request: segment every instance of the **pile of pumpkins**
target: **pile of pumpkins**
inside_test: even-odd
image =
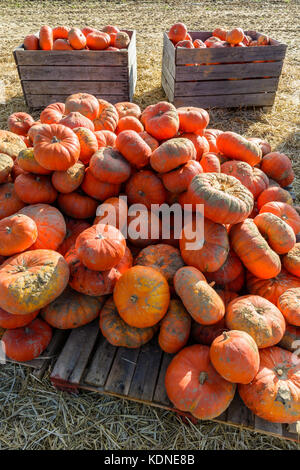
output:
[[[270,45],[270,38],[265,34],[258,34],[256,39],[253,38],[245,33],[242,28],[234,28],[231,30],[226,30],[222,28],[215,28],[212,33],[212,36],[208,37],[205,41],[198,39],[193,40],[187,29],[186,25],[180,22],[172,25],[169,30],[168,35],[169,39],[171,40],[175,47],[194,48],[213,48],[236,47],[242,47],[265,46]]]
[[[117,26],[111,25],[106,25],[100,30],[90,27],[85,27],[82,29],[75,27],[70,28],[63,26],[59,26],[52,28],[47,25],[41,27],[38,35],[31,34],[26,36],[23,43],[25,50],[62,50],[66,51],[71,50],[105,50],[116,51],[127,48],[130,42],[130,38],[126,31],[121,31]]]
[[[148,106],[143,111],[134,103],[111,104],[86,93],[77,93],[68,97],[65,102],[47,105],[36,122],[28,113],[13,113],[8,120],[8,129],[0,132],[0,328],[5,329],[2,340],[7,356],[18,361],[25,361],[38,356],[50,342],[53,328],[70,329],[84,325],[99,317],[99,326],[104,337],[115,346],[137,348],[151,340],[156,333],[161,350],[175,355],[167,370],[165,381],[167,393],[174,406],[201,419],[217,417],[229,406],[237,386],[243,402],[257,415],[270,421],[291,423],[300,419],[300,363],[295,346],[300,338],[300,248],[296,236],[300,231],[300,216],[286,187],[293,181],[294,175],[290,159],[285,154],[273,152],[267,141],[209,127],[209,114],[203,109],[195,107],[176,107],[165,101]],[[171,222],[170,237],[164,234],[160,215],[150,209],[176,203],[189,208],[190,218],[177,237]],[[199,205],[203,205],[204,241],[191,249],[189,233],[196,225]],[[149,229],[147,234],[126,233],[125,227],[146,225]],[[153,224],[158,229],[158,237],[153,237]],[[139,213],[131,209],[138,204],[142,205]]]

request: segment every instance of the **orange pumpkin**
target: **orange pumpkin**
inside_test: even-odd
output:
[[[126,185],[125,191],[128,198],[129,204],[142,204],[151,210],[152,205],[160,205],[164,203],[166,199],[166,192],[164,187],[160,179],[153,171],[147,170],[142,170],[132,175],[128,181]]]
[[[28,249],[37,239],[38,233],[37,227],[34,221],[26,215],[16,214],[5,218],[0,221],[0,255],[5,256],[10,256]]]
[[[79,141],[80,147],[80,154],[79,159],[85,164],[89,164],[90,160],[94,153],[98,150],[99,144],[98,140],[95,134],[91,130],[84,127],[78,127],[73,129],[73,131],[77,136]]]
[[[87,43],[87,40],[85,36],[79,28],[71,28],[68,33],[68,40],[70,44],[73,49],[78,50],[84,49]]]
[[[292,197],[289,192],[284,189],[280,187],[274,186],[269,186],[268,188],[261,192],[257,200],[257,206],[259,210],[266,204],[272,202],[282,202],[288,204],[293,205],[293,201]]]
[[[96,130],[93,121],[83,115],[79,112],[71,112],[64,117],[63,118],[59,123],[60,124],[65,126],[71,129],[74,129],[78,127],[83,127],[88,129],[92,131]]]
[[[223,132],[217,136],[216,143],[218,150],[227,157],[228,157],[234,160],[246,161],[249,165],[254,166],[260,163],[262,157],[262,153],[260,147],[254,142],[249,141],[242,136],[236,133],[228,131],[229,132]]]
[[[96,97],[88,93],[76,93],[67,97],[65,104],[65,115],[73,112],[77,112],[91,120],[95,120],[98,115],[99,111],[99,103]]]
[[[52,50],[53,48],[53,35],[52,28],[48,27],[50,26],[45,25],[40,28],[39,37],[39,45],[40,49],[45,50]]]
[[[27,113],[23,112],[18,112],[11,114],[8,119],[8,130],[16,134],[24,136],[27,136],[28,131],[35,121],[34,120],[32,116]]]
[[[162,180],[164,185],[167,190],[173,193],[180,193],[187,190],[189,185],[192,180],[194,176],[203,173],[202,167],[198,161],[193,160],[189,160],[188,162],[178,168],[166,173],[162,173]]]
[[[39,314],[39,310],[32,312],[33,313],[18,315],[9,313],[0,308],[0,326],[1,328],[10,329],[19,328],[27,325],[33,321],[38,315]]]
[[[265,204],[260,208],[260,213],[269,212],[281,218],[285,222],[292,227],[296,235],[300,232],[300,216],[295,209],[295,208],[290,205],[283,202],[277,201],[273,201]]]
[[[128,161],[133,165],[140,169],[148,164],[150,157],[152,153],[151,149],[148,145],[137,132],[130,130],[126,130],[119,133],[116,140],[115,145],[118,150],[125,158]]]
[[[121,153],[114,149],[110,147],[103,147],[94,153],[90,161],[89,166],[90,170],[95,178],[96,178],[100,181],[116,184],[124,183],[129,178],[131,173],[131,169],[130,165],[127,160],[123,157]]]
[[[198,419],[211,419],[218,416],[227,409],[233,398],[235,393],[236,385],[225,380],[218,374],[212,365],[209,358],[209,347],[204,345],[194,345],[185,348],[178,353],[172,360],[167,369],[165,380],[165,385],[167,394],[170,400],[177,409],[190,413]]]
[[[67,215],[74,218],[79,219],[84,219],[96,216],[95,215],[98,204],[98,201],[91,197],[85,194],[75,191],[67,194],[59,194],[57,201],[60,209]]]
[[[24,202],[28,204],[35,204],[40,203],[53,204],[57,197],[57,191],[52,185],[50,177],[45,175],[36,175],[27,173],[29,174],[20,174],[15,180],[15,190],[20,199]]]
[[[179,118],[179,130],[182,132],[194,133],[207,127],[209,123],[209,115],[207,111],[201,108],[195,107],[178,107],[177,110]]]
[[[117,228],[123,233],[127,226],[127,222],[128,208],[127,204],[122,197],[113,197],[105,200],[103,203],[98,206],[96,216],[93,223],[94,225],[99,223],[104,224],[112,225]]]
[[[251,274],[252,273],[247,273],[247,291],[254,295],[259,295],[265,298],[276,305],[277,305],[278,299],[283,293],[289,289],[294,288],[300,288],[300,279],[282,268],[279,274],[275,277],[268,279],[262,279]]]
[[[28,148],[23,150],[18,154],[18,155],[17,159],[15,161],[16,165],[20,168],[26,172],[28,172],[40,175],[46,175],[51,174],[51,170],[48,170],[42,167],[36,160],[34,156],[34,149],[32,148]]]
[[[98,99],[99,109],[97,117],[93,120],[95,131],[102,130],[108,130],[112,132],[116,130],[119,118],[118,112],[114,106],[110,103],[102,99]]]
[[[120,192],[120,188],[121,188],[120,184],[116,184],[100,181],[96,178],[94,176],[92,172],[90,167],[88,167],[85,172],[85,176],[81,185],[81,188],[87,195],[100,201],[104,201],[106,199],[110,197],[117,196]]]
[[[160,322],[160,329],[158,338],[159,346],[164,352],[172,354],[181,350],[186,344],[189,338],[191,326],[191,318],[180,300],[172,299],[170,302],[169,307],[166,314]]]
[[[57,171],[53,172],[51,179],[52,184],[56,190],[62,193],[66,194],[76,190],[81,184],[84,178],[85,172],[85,166],[81,161],[77,161],[75,164],[64,171]]]
[[[139,106],[135,103],[129,102],[119,102],[114,105],[118,113],[120,119],[126,116],[132,116],[138,119],[139,119],[141,114],[141,110]]]
[[[17,212],[25,206],[24,202],[19,198],[17,194],[13,183],[5,183],[0,185],[0,220],[13,214]]]
[[[287,271],[292,274],[298,277],[300,277],[300,243],[296,243],[294,247],[283,257],[283,264]]]
[[[63,103],[58,102],[49,105],[41,112],[40,119],[41,123],[46,124],[58,124],[64,116],[65,114],[65,104]]]
[[[169,139],[176,136],[179,129],[179,119],[177,111],[175,107],[171,103],[165,102],[159,102],[158,104],[152,105],[147,106],[141,115],[141,121],[144,126],[146,131],[153,137],[160,141],[160,140]]]
[[[170,293],[168,283],[164,276],[157,270],[147,266],[134,266],[126,271],[117,282],[115,286],[113,295],[115,304],[122,319],[131,326],[142,328],[152,326],[158,323],[165,315],[169,305],[170,297]]]
[[[152,154],[150,158],[150,163],[152,168],[156,171],[160,173],[165,173],[175,169],[175,168],[186,163],[190,160],[196,160],[196,153],[195,148],[193,144],[189,139],[183,138],[173,138],[175,139],[170,139],[161,144]]]
[[[278,299],[277,305],[280,310],[288,323],[295,326],[300,326],[300,287],[286,290]]]
[[[276,253],[280,254],[284,254],[289,252],[294,246],[296,242],[296,237],[294,232],[292,228],[285,222],[279,217],[271,213],[266,212],[260,214],[256,216],[253,220],[262,235],[267,241],[269,245]]]

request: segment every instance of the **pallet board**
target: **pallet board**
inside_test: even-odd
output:
[[[162,67],[162,86],[168,98],[176,107],[183,106],[198,106],[206,108],[215,107],[267,106],[273,106],[287,46],[272,39],[270,40],[271,45],[264,47],[233,47],[220,49],[216,48],[202,48],[198,49],[176,48],[169,39],[167,33],[164,33]],[[213,33],[204,31],[199,32],[189,32],[193,40],[198,39],[205,41]],[[245,32],[254,39],[260,34],[252,31]]]
[[[26,103],[29,108],[36,109],[42,108],[54,102],[63,102],[71,94],[81,92],[91,93],[97,97],[104,99],[114,104],[121,101],[132,101],[136,84],[137,74],[136,47],[136,31],[125,30],[130,37],[130,43],[127,49],[116,51],[93,51],[89,50],[75,51],[29,51],[24,49],[23,45],[15,49],[13,53]]]
[[[72,331],[61,352],[54,366],[50,379],[52,383],[56,388],[67,391],[77,392],[81,389],[92,391],[138,402],[148,405],[163,408],[174,412],[194,422],[196,420],[192,416],[174,409],[167,396],[164,384],[165,373],[173,355],[164,353],[160,348],[156,336],[148,343],[138,349],[129,349],[121,347],[115,347],[108,343],[99,330],[98,319],[90,324]],[[242,402],[237,393],[228,409],[220,416],[212,420],[217,422],[296,441],[299,439],[297,425],[290,425],[271,423],[255,416]]]

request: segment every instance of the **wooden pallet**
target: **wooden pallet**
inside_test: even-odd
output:
[[[137,78],[136,43],[136,31],[125,30],[130,37],[130,44],[126,50],[114,51],[94,51],[90,50],[64,51],[44,51],[40,50],[34,51],[25,50],[23,45],[15,49],[13,53],[27,106],[34,109],[45,107],[54,102],[63,102],[71,94],[79,92],[86,92],[113,103],[124,101],[132,101]]]
[[[129,349],[121,347],[115,347],[108,343],[99,330],[98,319],[90,324],[72,331],[61,352],[53,368],[50,379],[53,385],[60,390],[77,392],[81,389],[118,397],[169,410],[194,420],[192,416],[174,409],[166,394],[164,383],[165,373],[173,355],[167,354],[161,350],[155,336],[150,342],[138,349]],[[278,437],[295,441],[299,440],[300,430],[300,425],[284,425],[268,422],[254,415],[242,402],[237,393],[235,398],[227,410],[213,421],[267,434]]]
[[[176,107],[183,106],[199,106],[204,108],[217,107],[237,107],[258,106],[269,107],[273,105],[286,51],[287,46],[271,38],[271,45],[263,47],[203,48],[197,49],[175,48],[165,31],[163,46],[162,71],[162,86],[168,98]],[[213,34],[205,31],[189,32],[193,40],[198,39],[204,41]],[[252,31],[245,32],[255,39],[259,33]]]
[[[61,330],[55,330],[52,339],[50,343],[43,353],[37,358],[30,361],[25,362],[21,362],[15,361],[7,357],[4,358],[4,363],[10,363],[19,364],[23,366],[28,367],[32,370],[32,374],[36,377],[40,379],[44,376],[45,373],[51,365],[53,365],[67,339],[69,335],[69,331]]]

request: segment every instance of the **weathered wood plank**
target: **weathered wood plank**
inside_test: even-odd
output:
[[[132,101],[134,94],[136,86],[137,80],[137,66],[136,61],[129,69],[128,77],[129,91],[129,100]]]
[[[57,94],[53,95],[26,95],[26,99],[28,107],[35,109],[43,108],[52,103],[59,102],[64,102],[70,93],[69,94],[61,95]],[[109,95],[101,95],[97,94],[95,95],[97,98],[101,98],[113,104],[122,101],[129,101],[129,94]]]
[[[278,436],[282,436],[282,424],[278,423],[273,423],[265,420],[255,415],[254,420],[254,429],[257,431],[273,434],[275,434]]]
[[[173,102],[174,98],[174,86],[172,89],[172,87],[166,78],[164,74],[162,74],[161,79],[162,88],[163,88],[167,97],[170,102]]]
[[[48,81],[23,81],[23,87],[26,95],[36,95],[64,94],[68,95],[81,92],[89,93],[95,95],[106,95],[111,94],[120,95],[129,93],[129,86],[128,81],[118,82],[120,81]]]
[[[216,80],[193,82],[175,82],[175,96],[184,96],[193,97],[201,95],[218,95],[247,94],[267,92],[276,92],[278,85],[279,78],[266,78],[264,79],[231,80]]]
[[[196,80],[216,80],[234,78],[240,78],[238,79],[246,78],[271,77],[279,77],[281,73],[283,62],[281,61],[276,61],[274,62],[255,63],[235,64],[227,64],[190,66],[176,66],[175,76],[176,78],[176,82],[182,82]]]
[[[165,377],[166,371],[170,363],[174,356],[175,355],[164,353],[162,358],[161,365],[157,382],[153,398],[153,402],[164,405],[165,406],[172,406],[166,392],[165,385]]]
[[[290,424],[288,426],[288,431],[293,434],[299,435],[299,439],[300,437],[300,421],[296,421],[298,422]]]
[[[220,95],[214,95],[185,97],[177,96],[174,99],[174,104],[176,107],[183,106],[196,106],[205,108],[216,107],[220,108],[225,107],[232,107],[255,106],[272,106],[274,102],[275,98],[275,93],[254,93],[252,94],[242,94]]]
[[[118,348],[117,353],[108,377],[105,385],[104,390],[113,393],[122,394],[125,398],[128,394],[140,350],[138,349],[128,349],[121,347],[123,348]]]
[[[173,77],[175,78],[175,49],[173,45],[169,39],[168,38],[166,34],[164,34],[163,46],[162,67],[162,73],[164,73],[164,70],[167,68],[172,76]]]
[[[155,337],[148,343],[141,347],[137,363],[128,394],[129,398],[135,398],[148,401],[152,401],[153,395],[157,380],[160,366],[161,357],[163,352],[159,346],[157,338]]]
[[[128,52],[128,67],[130,67],[136,63],[136,31],[133,31],[131,35],[131,40],[127,50]]]
[[[50,377],[52,379],[60,381],[70,381],[77,379],[79,383],[80,378],[79,376],[81,371],[83,371],[86,365],[86,362],[92,350],[99,330],[98,322],[97,320],[87,325],[72,330],[68,339],[57,360]]]
[[[117,348],[113,346],[101,335],[94,354],[90,365],[87,370],[84,380],[84,382],[90,385],[97,387],[103,387],[106,381],[108,375],[116,353]]]
[[[252,412],[244,405],[237,391],[235,396],[230,405],[227,411],[227,423],[239,424],[242,426],[251,426],[254,422],[254,418]]]
[[[21,80],[32,80],[36,81],[43,80],[53,80],[58,81],[62,80],[67,81],[108,81],[123,82],[128,79],[128,67],[126,66],[108,67],[94,66],[88,66],[84,67],[79,65],[75,66],[66,65],[52,66],[43,66],[39,65],[35,66],[20,65],[18,69]]]

